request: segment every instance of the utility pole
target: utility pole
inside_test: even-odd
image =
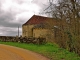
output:
[[[18,38],[19,36],[19,25],[18,27]]]
[[[1,10],[1,0],[0,2],[0,12]]]

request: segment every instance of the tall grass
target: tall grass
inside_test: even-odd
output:
[[[80,60],[80,57],[76,54],[68,51],[64,49],[58,47],[58,45],[50,43],[47,43],[43,45],[39,45],[31,44],[22,43],[8,42],[0,42],[0,44],[4,44],[18,47],[30,50],[41,54],[49,58],[51,59],[49,60]]]

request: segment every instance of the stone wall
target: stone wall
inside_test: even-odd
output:
[[[29,37],[33,37],[33,29],[34,25],[25,25],[23,26],[22,27],[22,37],[26,37],[24,36]]]
[[[33,29],[34,25],[24,25],[22,28],[22,37],[26,37],[24,36],[29,37],[33,37],[37,38],[41,37],[42,38],[46,38],[46,42],[47,41],[50,42],[48,41],[53,42],[54,40],[54,32],[51,32],[49,29],[45,28],[34,28]]]
[[[33,37],[37,37],[35,38],[42,37],[46,37],[46,36],[48,33],[48,29],[38,28],[34,29],[33,30]]]

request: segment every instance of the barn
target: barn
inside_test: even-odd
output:
[[[50,31],[51,27],[54,31],[54,26],[56,25],[56,20],[52,18],[48,17],[41,16],[37,15],[33,15],[27,22],[22,25],[22,37],[26,37],[24,36],[29,37],[36,37],[34,38],[42,37],[46,38],[50,36],[51,38],[51,33],[54,37],[54,32],[53,33],[51,32],[50,34]]]

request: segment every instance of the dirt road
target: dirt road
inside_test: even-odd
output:
[[[0,60],[50,60],[48,58],[44,57],[39,54],[32,52],[28,50],[23,49],[11,46],[0,44]]]

